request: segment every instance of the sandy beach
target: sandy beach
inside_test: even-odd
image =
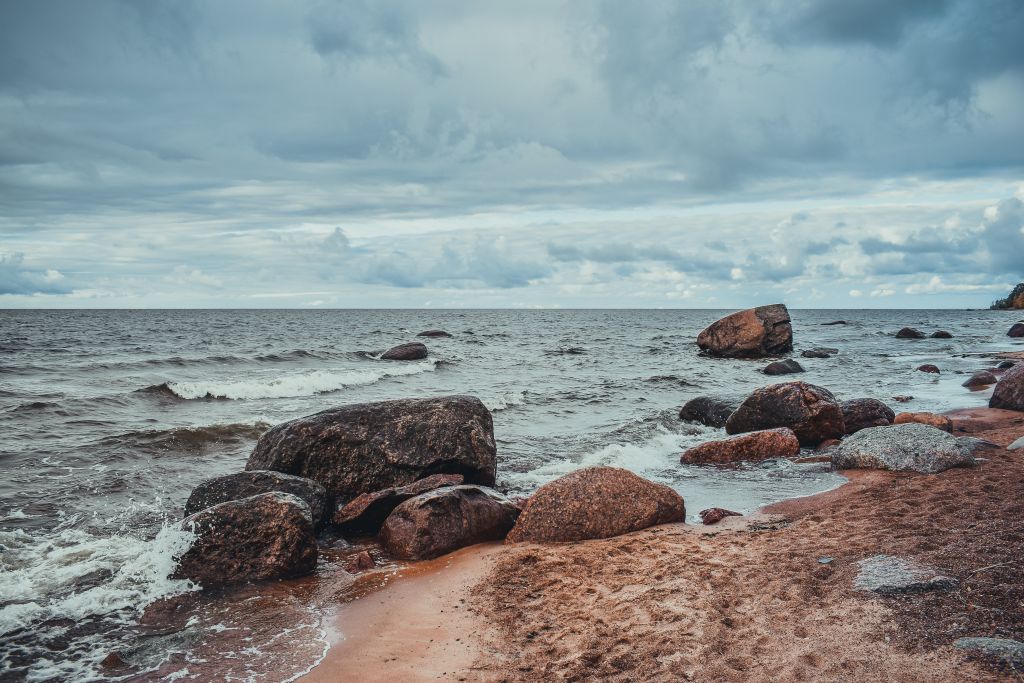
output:
[[[850,483],[827,493],[773,505],[748,518],[732,518],[714,526],[666,525],[609,539],[557,545],[481,545],[413,567],[381,590],[342,606],[334,617],[337,634],[325,660],[302,680],[426,681],[645,680],[754,681],[1019,681],[1019,675],[973,659],[950,645],[959,637],[984,636],[1021,639],[1024,634],[1024,578],[1021,557],[1024,540],[1024,462],[1018,454],[994,447],[976,467],[928,475],[867,471],[846,471]],[[858,560],[878,554],[898,555],[924,562],[961,581],[959,590],[884,597],[852,589]],[[968,434],[1004,446],[1024,434],[1024,413],[987,409],[970,409],[950,412],[956,434]]]

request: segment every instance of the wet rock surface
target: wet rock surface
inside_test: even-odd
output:
[[[426,492],[446,486],[454,486],[462,484],[464,479],[461,474],[440,474],[429,476],[402,487],[391,487],[370,493],[361,494],[335,512],[332,521],[343,533],[375,535],[385,520],[397,506],[406,500]]]
[[[679,416],[682,420],[698,422],[705,425],[718,428],[724,427],[728,418],[738,406],[741,401],[702,396],[687,401],[681,408]]]
[[[807,358],[829,358],[838,353],[838,349],[826,347],[816,347],[802,351],[801,356]]]
[[[978,388],[988,386],[997,382],[996,376],[990,371],[983,370],[974,373],[969,379],[962,383],[962,386],[969,388]]]
[[[512,528],[520,512],[513,502],[493,489],[471,485],[459,485],[439,488],[417,496],[402,503],[387,517],[381,529],[380,537],[385,549],[396,558],[413,560],[432,559],[469,545],[503,539]]]
[[[1007,336],[1014,338],[1019,338],[1024,337],[1024,322],[1019,322],[1012,325],[1008,331]]]
[[[844,419],[845,433],[849,435],[869,427],[885,426],[892,424],[895,418],[895,412],[880,400],[867,398],[847,400],[840,404]]]
[[[902,424],[914,423],[926,425],[951,433],[953,429],[953,425],[952,421],[949,417],[929,412],[905,412],[896,415],[893,424],[897,425]]]
[[[901,339],[921,339],[925,338],[925,334],[917,329],[909,327],[904,327],[897,332],[895,336]]]
[[[681,456],[681,463],[686,464],[720,464],[744,461],[757,462],[773,458],[797,456],[800,451],[800,444],[794,432],[788,428],[779,428],[742,434],[728,439],[711,441],[686,450]]]
[[[911,471],[929,474],[937,473],[953,467],[974,465],[973,453],[979,448],[978,440],[964,437],[957,438],[942,430],[926,425],[915,423],[903,424],[863,429],[845,439],[831,450],[832,466],[836,470],[856,468],[885,469],[895,471]]]
[[[196,486],[186,503],[184,512],[186,517],[217,504],[275,491],[292,494],[305,501],[309,507],[314,525],[319,527],[323,521],[327,503],[327,495],[324,487],[313,480],[273,471],[263,471],[255,470],[226,475],[205,481]]]
[[[624,469],[611,467],[591,467],[578,470],[542,486],[527,502],[518,520],[507,538],[507,542],[562,542],[611,537],[660,524],[685,521],[685,507],[683,498],[669,487],[646,480]]]
[[[726,357],[751,358],[782,355],[792,351],[792,331],[790,315],[784,304],[774,304],[737,312],[715,322],[698,335],[697,344],[704,351],[710,355]]]
[[[831,393],[822,387],[803,382],[788,382],[760,388],[747,397],[726,422],[727,434],[735,434],[784,427],[792,429],[803,446],[812,447],[827,439],[842,437],[845,431],[842,408]]]
[[[958,639],[952,644],[957,648],[973,651],[1001,667],[1009,668],[1017,672],[1024,671],[1024,642],[1010,639],[982,637],[968,637]]]
[[[417,342],[412,342],[393,347],[384,352],[381,356],[381,360],[393,360],[400,361],[425,359],[428,355],[428,349],[424,344]]]
[[[439,398],[407,399],[344,406],[281,424],[266,432],[259,440],[246,466],[247,470],[274,470],[309,478],[319,482],[338,503],[344,505],[359,494],[406,485],[431,474],[444,473],[462,474],[468,483],[493,485],[496,472],[496,451],[491,414],[478,398],[467,396],[448,396]]]
[[[1017,364],[1005,372],[995,387],[988,407],[1024,411],[1024,364]]]
[[[950,332],[943,330],[939,330],[934,332],[930,336],[931,338],[942,339],[950,339],[954,337]]]
[[[934,569],[904,558],[886,555],[878,555],[858,561],[859,572],[854,580],[854,586],[857,590],[873,592],[884,595],[892,595],[941,590],[953,590],[959,586],[955,578],[943,575]]]
[[[933,374],[940,374],[940,369],[936,366],[932,364],[923,364],[916,369],[922,372]]]
[[[743,516],[739,513],[722,508],[718,508],[716,507],[703,510],[698,513],[704,525],[712,525],[717,523],[728,516]]]
[[[804,368],[796,361],[791,358],[771,363],[763,369],[764,374],[769,375],[781,375],[805,372]]]

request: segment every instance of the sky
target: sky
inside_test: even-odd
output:
[[[422,307],[741,308],[780,301],[794,308],[985,307],[1024,279],[1024,6],[1020,0],[701,0],[453,2],[190,0],[9,0],[0,4],[0,308],[245,307],[273,308]]]

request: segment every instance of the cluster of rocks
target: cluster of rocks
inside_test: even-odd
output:
[[[409,342],[392,347],[379,354],[379,360],[400,361],[420,360],[427,358],[429,353],[427,346],[421,342]],[[450,333],[441,330],[427,330],[417,334],[416,337],[435,338],[453,337]]]
[[[904,327],[895,334],[896,338],[905,339],[923,339],[929,336],[936,339],[950,339],[954,336],[947,331],[943,330],[934,331],[931,335],[927,335],[916,328],[908,327]]]

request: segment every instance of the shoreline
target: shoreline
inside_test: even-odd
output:
[[[993,478],[1009,489],[1005,504],[1021,499],[1024,467],[1004,446],[1024,433],[1024,413],[967,407],[949,412],[957,432],[980,436],[1003,446],[976,467],[927,476],[874,470],[845,470],[846,484],[820,493],[770,504],[751,516],[729,518],[714,526],[669,524],[611,538],[550,546],[483,544],[403,569],[384,587],[340,606],[327,617],[335,629],[327,654],[300,682],[360,679],[365,681],[512,680],[598,675],[614,680],[630,680],[631,675],[721,680],[832,680],[843,673],[857,680],[1006,680],[1004,676],[941,643],[927,626],[900,612],[901,600],[857,596],[849,587],[856,563],[839,556],[874,545],[879,553],[933,556],[944,544],[911,533],[897,534],[900,520],[912,516],[934,528],[955,509],[971,506],[965,477]],[[744,618],[765,624],[765,633],[720,652],[742,620],[732,615],[711,623],[708,614],[732,612],[730,594],[745,604]],[[757,642],[779,638],[767,625],[775,621],[830,624],[820,634],[801,626],[777,652]],[[770,586],[778,580],[765,565],[765,558],[797,570],[781,598],[768,599],[749,585]],[[621,619],[621,615],[664,612],[666,595],[679,598],[667,623],[695,620],[697,628],[665,631],[659,618]],[[821,565],[813,558],[794,559],[808,545],[830,550],[836,561]],[[899,495],[911,489],[930,500],[917,514]],[[847,512],[842,534],[822,530],[823,521],[833,522],[838,508]],[[1000,532],[1013,533],[1013,513],[988,516]],[[945,594],[920,597],[934,611],[955,597]],[[992,564],[966,551],[958,553],[957,563]],[[889,620],[903,621],[907,634],[889,633]],[[875,527],[869,535],[849,521],[853,518]],[[997,476],[999,467],[1012,467],[1019,477]],[[661,557],[681,554],[679,565],[665,565]],[[833,661],[846,647],[848,657],[838,669]],[[720,661],[690,656],[686,652],[704,652]],[[729,578],[742,565],[745,582]],[[928,530],[949,536],[957,526]],[[994,483],[980,484],[990,494]],[[974,576],[993,575],[991,568]],[[654,603],[643,599],[657,592]]]

